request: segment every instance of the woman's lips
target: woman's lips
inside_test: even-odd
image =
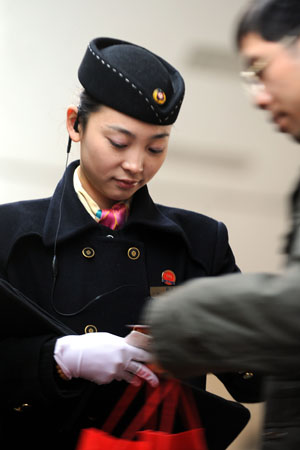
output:
[[[139,184],[139,181],[135,180],[120,179],[116,179],[116,181],[117,185],[123,189],[131,189],[135,187]]]

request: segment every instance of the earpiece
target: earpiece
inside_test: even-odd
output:
[[[73,127],[76,132],[79,132],[79,129],[78,128],[80,120],[79,121],[80,117],[80,115],[81,109],[80,111],[80,106],[78,106],[78,110],[76,119],[74,123],[74,126]]]
[[[77,116],[73,127],[76,132],[79,132],[78,125],[79,127],[79,118],[77,114]]]
[[[79,130],[78,128],[79,124],[80,120],[79,121],[80,115],[80,107],[78,107],[78,110],[75,122],[74,123],[73,128],[78,134]],[[70,153],[72,142],[72,140],[70,136],[69,137],[67,147],[67,154]]]

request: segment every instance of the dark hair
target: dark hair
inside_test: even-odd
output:
[[[102,104],[100,103],[91,96],[90,96],[86,90],[83,90],[80,94],[80,98],[79,96],[80,102],[78,108],[78,120],[82,128],[83,133],[86,127],[89,116],[91,113],[96,112],[101,108]]]
[[[239,48],[243,37],[248,33],[253,32],[258,33],[264,40],[276,42],[283,38],[284,36],[300,34],[300,0],[252,0],[252,1],[239,19],[235,37],[237,47]]]

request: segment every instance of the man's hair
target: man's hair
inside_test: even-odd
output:
[[[243,37],[248,33],[253,32],[258,34],[264,39],[268,41],[278,41],[284,37],[284,36],[300,34],[300,0],[252,0],[239,19],[236,32],[236,44],[239,49]]]

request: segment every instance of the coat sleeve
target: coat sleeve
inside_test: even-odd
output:
[[[251,369],[266,373],[300,372],[300,328],[299,324],[300,310],[300,295],[299,258],[294,258],[284,273],[279,275],[265,274],[232,274],[219,277],[211,277],[189,281],[172,292],[150,300],[144,313],[144,321],[151,326],[153,338],[153,348],[157,360],[163,367],[176,376],[183,377],[212,372],[243,371]]]
[[[216,223],[216,232],[215,245],[214,252],[209,251],[208,253],[212,253],[213,256],[212,261],[212,265],[210,273],[213,276],[224,275],[228,273],[234,273],[240,271],[236,263],[235,258],[229,243],[228,230],[224,223],[220,221]]]
[[[69,397],[75,398],[84,388],[84,383],[76,382],[65,382],[58,376],[54,358],[54,347],[57,337],[65,334],[70,330],[43,310],[4,279],[0,279],[0,315],[1,319],[0,346],[0,358],[1,362],[0,379],[0,391],[2,402],[2,407],[8,407],[8,410],[16,410],[23,404],[33,406],[45,406]]]
[[[53,356],[53,349],[56,338],[47,335],[30,337],[20,338],[7,338],[0,341],[0,355],[2,361],[0,375],[0,390],[2,402],[2,408],[6,407],[10,410],[20,407],[20,405],[25,404],[33,408],[47,407],[50,405],[60,401],[79,397],[86,388],[88,383],[83,380],[72,380],[69,382],[62,381],[57,374],[55,363]]]

